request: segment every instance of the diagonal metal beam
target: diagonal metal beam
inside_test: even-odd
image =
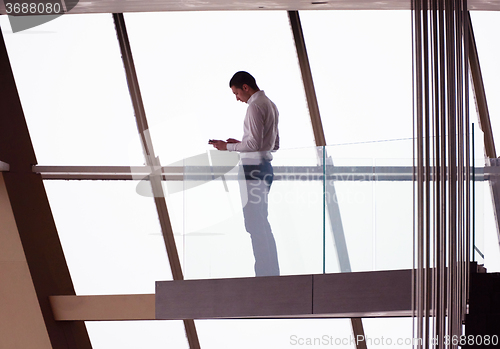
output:
[[[114,13],[113,17],[122,56],[131,98],[134,109],[138,129],[146,161],[146,165],[160,169],[161,167],[159,160],[155,155],[153,145],[148,128],[148,124],[136,72],[130,45],[123,14]],[[161,177],[153,174],[150,178],[155,203],[159,217],[160,224],[171,269],[174,280],[183,280],[183,274],[176,246],[172,227],[161,182]],[[195,325],[192,319],[183,320],[188,341],[191,349],[198,349],[200,346]]]
[[[307,52],[302,28],[298,11],[288,11],[288,15],[293,35],[300,68],[307,102],[316,145],[317,146],[326,146],[326,142],[323,128],[312,75]]]
[[[476,43],[471,20],[470,12],[467,12],[467,15],[469,23],[469,61],[473,90],[475,98],[480,127],[484,134],[484,141],[485,153],[490,159],[497,158],[491,125],[489,112],[483,80],[481,70]]]
[[[288,15],[293,35],[302,77],[312,125],[316,146],[326,147],[326,141],[321,119],[310,66],[305,43],[303,32],[298,11],[288,11]],[[342,272],[350,272],[351,268],[341,218],[340,211],[337,200],[330,200],[325,204],[330,221],[334,240],[340,267]],[[355,338],[365,337],[361,318],[351,318],[352,331]],[[322,155],[318,154],[325,169],[331,170],[333,167],[333,162],[331,158],[326,156],[325,150]],[[336,198],[335,186],[331,185],[325,185],[324,189],[328,194],[328,198]],[[366,349],[366,341],[356,342],[356,349]],[[325,176],[329,172],[325,171]]]
[[[3,35],[0,29],[0,155],[2,171],[8,167],[9,172],[2,172],[0,203],[3,209],[0,213],[0,237],[2,248],[0,252],[0,294],[3,302],[9,302],[9,292],[16,299],[4,307],[0,304],[1,320],[0,348],[6,348],[45,348],[47,343],[54,349],[91,349],[92,347],[85,325],[81,320],[63,325],[55,321],[49,302],[48,297],[54,294],[65,295],[75,295],[75,291],[41,176],[33,173],[30,167],[37,162],[15,81]],[[48,340],[40,339],[38,346],[28,346],[28,342],[37,342],[41,335]],[[2,321],[11,311],[9,321]],[[31,287],[33,291],[33,297],[28,296]],[[25,300],[25,304],[19,304],[18,300]],[[28,316],[29,320],[22,320],[24,316]],[[40,316],[41,323],[34,318]],[[16,286],[20,287],[18,293]]]

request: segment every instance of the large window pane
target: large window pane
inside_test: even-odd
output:
[[[143,161],[121,57],[111,14],[97,15],[65,15],[40,26],[15,34],[9,31],[8,16],[0,16],[0,21],[19,93],[37,158],[38,163],[46,165],[141,165]]]
[[[246,319],[244,320],[197,320],[196,323],[202,347],[228,349],[237,347],[241,349],[260,348],[343,348],[350,349],[355,347],[357,338],[360,342],[363,338],[353,336],[350,319],[284,319],[256,320]],[[403,348],[412,348],[412,318],[362,318],[364,333],[368,348],[375,347],[388,348],[392,347]]]
[[[407,11],[301,11],[300,13],[327,142],[328,145],[407,138],[412,138],[412,76],[411,13]],[[409,153],[404,156],[398,154],[384,155],[384,157],[406,157],[411,158],[413,154]],[[353,153],[349,157],[361,157],[365,154]]]
[[[229,80],[236,71],[245,70],[254,75],[260,88],[274,101],[280,112],[281,149],[314,145],[295,49],[286,12],[282,11],[256,12],[185,12],[125,14],[125,17],[154,145],[164,166],[186,157],[196,155],[213,148],[207,144],[209,139],[241,138],[246,105],[236,100],[229,87]],[[252,31],[244,31],[246,26]]]
[[[341,348],[353,348],[353,343],[348,341],[352,338],[352,329],[349,319],[263,319],[259,320],[243,319],[241,320],[204,320],[196,322],[202,347],[226,349],[235,348],[245,349],[262,348],[295,348],[299,347],[314,348],[324,347]],[[335,338],[346,338],[345,344],[335,345]],[[329,344],[332,337],[334,344]]]
[[[155,281],[172,279],[170,268],[153,199],[136,194],[137,182],[81,181],[45,181],[45,185],[69,269],[78,295],[99,294],[128,294],[155,293]]]
[[[111,348],[130,349],[136,349],[140,348],[155,349],[171,348],[180,349],[188,349],[189,347],[186,337],[184,327],[182,321],[116,321],[112,322],[86,322],[93,349],[107,349]]]

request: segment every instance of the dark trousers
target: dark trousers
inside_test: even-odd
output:
[[[273,179],[273,169],[270,162],[264,160],[258,165],[243,165],[243,172],[245,180],[240,183],[242,192],[245,227],[251,238],[255,262],[255,270],[256,276],[266,276],[279,275],[279,269],[276,245],[274,237],[268,219],[268,195]]]

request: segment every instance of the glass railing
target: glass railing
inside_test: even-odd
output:
[[[240,159],[239,153],[211,150],[206,153],[186,159],[172,166],[182,167],[182,179],[166,181],[165,188],[169,201],[183,209],[176,212],[183,216],[174,225],[186,279],[325,273],[401,269],[412,268],[413,234],[413,198],[412,159],[373,158],[373,153],[383,153],[384,147],[394,147],[411,154],[411,140],[379,144],[317,147],[280,150],[274,153],[272,161],[273,177],[269,188],[270,174],[262,167],[252,164],[254,159]],[[352,154],[353,148],[359,150],[360,158],[344,157],[347,153]]]
[[[245,224],[241,191],[240,160],[238,153],[211,151],[154,169],[146,167],[132,168],[123,167],[67,168],[41,170],[46,179],[46,188],[68,263],[79,294],[146,293],[154,291],[154,281],[169,279],[169,270],[162,232],[152,197],[150,174],[161,176],[170,219],[185,278],[222,278],[255,276],[254,246]],[[412,159],[397,155],[412,153],[412,140],[280,150],[272,155],[274,176],[268,198],[268,219],[275,242],[280,275],[328,273],[404,269],[413,267],[414,183],[412,179]],[[471,259],[487,266],[492,255],[490,246],[498,246],[490,237],[498,238],[490,188],[491,180],[500,176],[499,166],[485,166],[483,157],[476,155],[471,209],[473,222]],[[84,282],[90,276],[103,282],[89,284]],[[111,269],[120,282],[108,277]],[[255,199],[256,192],[250,192],[246,199]],[[251,185],[243,180],[245,189]]]
[[[191,279],[327,273],[406,269],[413,267],[414,185],[412,174],[413,158],[375,158],[375,154],[394,154],[398,151],[408,154],[412,152],[412,140],[401,140],[360,145],[332,146],[280,150],[274,153],[272,161],[273,174],[272,183],[267,194],[269,175],[258,177],[259,171],[266,171],[256,166],[241,166],[246,160],[240,158],[238,153],[212,150],[175,164],[182,167],[182,181],[167,181],[166,188],[170,200],[177,198],[178,205],[182,201],[182,222],[178,222],[176,231],[185,277]],[[481,251],[482,217],[476,215],[474,231],[477,247]],[[475,195],[483,198],[482,186],[476,186]],[[480,182],[484,180],[480,170],[476,170],[476,179]],[[360,158],[352,158],[354,148]],[[244,173],[254,171],[255,177]]]

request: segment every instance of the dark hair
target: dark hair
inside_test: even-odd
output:
[[[246,84],[251,88],[254,90],[258,91],[259,89],[256,83],[255,79],[252,75],[245,71],[240,71],[236,73],[235,73],[231,79],[229,84],[229,88],[233,86],[241,89],[244,84]]]

